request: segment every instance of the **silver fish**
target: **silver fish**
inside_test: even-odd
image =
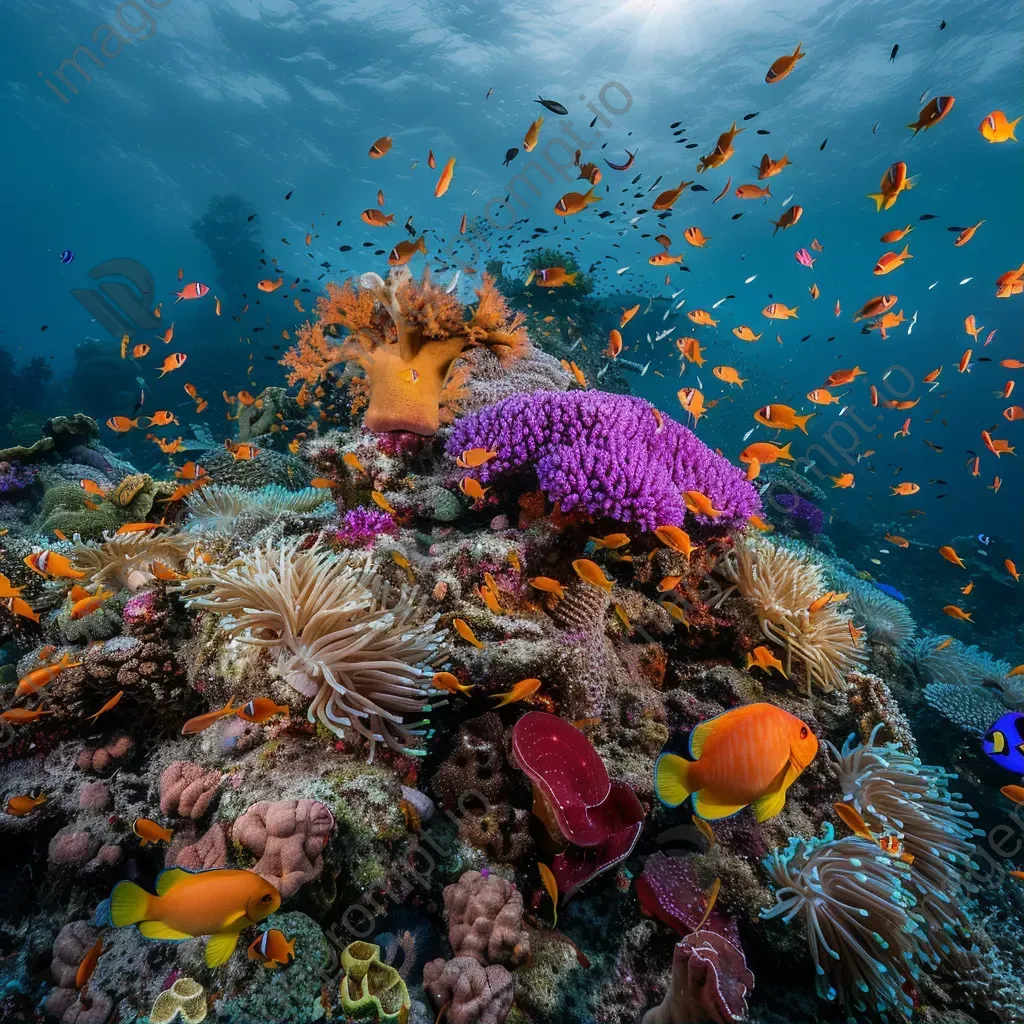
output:
[[[931,290],[935,288],[939,282],[937,280],[930,285],[929,284],[928,290]]]
[[[751,428],[744,434],[742,440],[746,442],[754,432],[755,428]]]
[[[792,193],[791,195],[784,200],[781,207],[786,207],[790,203],[794,197]]]
[[[848,410],[849,406],[843,406],[840,410],[838,414],[839,416],[843,416],[847,410]]]
[[[620,268],[616,271],[617,275],[621,275],[630,269],[629,265],[624,267]]]
[[[960,281],[959,284],[962,286],[968,283],[973,280],[973,275],[972,277],[968,277]]]
[[[671,299],[675,299],[686,289],[682,288],[675,292],[671,295]]]
[[[756,274],[747,278],[744,283],[747,284],[751,283],[756,279],[758,275]]]
[[[907,329],[907,335],[909,336],[912,332],[912,330],[917,321],[918,315],[918,311],[915,310]]]
[[[721,305],[728,299],[723,298],[713,303],[712,309],[717,309]]]
[[[656,334],[655,341],[659,341],[666,337],[673,332],[673,328],[669,328]]]

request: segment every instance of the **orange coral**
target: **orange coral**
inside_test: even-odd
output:
[[[385,282],[375,274],[363,275],[358,285],[348,280],[341,286],[331,284],[318,300],[315,322],[304,324],[297,333],[297,344],[287,352],[281,363],[289,368],[288,383],[320,381],[333,364],[352,359],[364,369],[370,393],[364,424],[373,431],[403,430],[426,435],[434,434],[440,426],[442,400],[458,400],[471,368],[465,366],[450,374],[453,363],[474,348],[489,347],[502,358],[516,358],[528,342],[522,314],[512,315],[490,275],[484,274],[476,307],[466,312],[458,298],[431,282],[429,269],[417,283],[406,268],[396,268]]]

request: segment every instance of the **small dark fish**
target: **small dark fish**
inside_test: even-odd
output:
[[[598,118],[595,116],[593,120],[590,123],[589,127],[592,128],[594,127]]]
[[[989,357],[980,357],[975,361],[978,362],[990,362],[993,360]]]
[[[689,143],[684,147],[688,149],[697,148],[698,144],[696,143]]]
[[[801,342],[805,342],[811,338],[811,337],[810,333],[801,339]]]
[[[764,129],[758,129],[757,132],[758,135],[769,135],[771,131]]]
[[[747,121],[752,119],[758,116],[759,112],[755,112],[744,115],[743,120]]]
[[[352,247],[349,245],[341,245],[338,250],[344,252],[351,251]]]
[[[74,257],[73,251],[69,249],[64,249],[59,257],[61,264],[69,264],[73,261]]]
[[[933,219],[937,219],[937,215],[927,214],[919,216],[919,220],[924,221],[928,221]]]
[[[828,141],[828,137],[826,137],[820,145],[819,147],[819,151],[823,151],[826,147]]]
[[[292,196],[294,190],[290,190],[285,196],[284,198],[287,202],[288,199],[289,201]]]
[[[490,87],[487,92],[486,97],[485,95],[485,100],[489,99],[493,92],[493,87]]]
[[[249,215],[247,218],[247,222],[251,222],[258,215],[254,213],[254,214]]]
[[[939,29],[940,31],[944,30],[947,26],[947,22],[943,19],[940,24]]]
[[[557,115],[567,115],[569,110],[557,101],[541,98],[534,101],[542,105],[551,112]]]
[[[875,123],[872,129],[872,134],[875,134],[880,124],[880,121]]]
[[[958,233],[964,230],[962,227],[948,227],[946,231]]]
[[[695,184],[691,186],[690,190],[694,192],[705,192],[709,190],[704,186],[699,184]]]
[[[736,220],[743,216],[742,211],[741,213],[737,213],[733,215],[731,219],[735,221]]]
[[[638,175],[631,181],[631,185],[634,185],[638,183],[642,175]]]
[[[678,136],[686,134],[685,133],[685,129],[680,129],[672,133],[674,136]]]
[[[505,158],[503,162],[503,166],[508,166],[513,159],[518,155],[519,150],[515,147],[506,150]]]
[[[48,329],[48,325],[43,325],[40,327],[40,331],[45,331]]]
[[[671,129],[675,129],[680,127],[681,125],[681,121],[673,122],[670,126]]]
[[[612,212],[605,210],[598,213],[598,217],[602,219],[606,219],[612,216]]]
[[[413,217],[411,214],[405,223],[404,227],[407,232],[410,236],[415,237],[416,232],[413,226]]]
[[[894,62],[899,49],[899,45],[898,43],[893,46],[890,55],[889,62]]]

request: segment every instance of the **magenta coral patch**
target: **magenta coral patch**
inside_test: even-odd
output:
[[[762,508],[756,491],[737,467],[705,445],[690,430],[663,414],[656,416],[653,406],[640,398],[596,391],[520,393],[458,420],[446,447],[450,456],[475,447],[498,451],[496,457],[473,472],[484,484],[506,473],[534,471],[541,489],[566,512],[580,511],[595,517],[606,516],[650,530],[663,525],[682,526],[688,515],[699,523],[726,528],[739,526]],[[690,489],[703,492],[723,515],[713,518],[687,513],[681,494]]]
[[[603,762],[585,735],[569,723],[556,716],[541,712],[530,712],[518,720],[512,731],[512,750],[516,761],[544,798],[562,834],[571,845],[553,859],[552,869],[563,897],[567,899],[583,884],[627,857],[633,849],[643,827],[644,811],[633,791],[624,783],[610,780]]]

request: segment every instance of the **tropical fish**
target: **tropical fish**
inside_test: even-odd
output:
[[[68,559],[64,556],[49,550],[44,550],[25,557],[24,564],[39,576],[72,579],[83,579],[87,573],[76,570]]]
[[[735,368],[728,366],[715,366],[712,371],[715,377],[727,383],[742,387],[746,380],[740,378]]]
[[[938,552],[944,559],[961,568],[967,568],[953,547],[945,545],[938,548]]]
[[[687,312],[687,317],[694,323],[701,326],[718,326],[718,321],[713,319],[708,311],[703,309],[695,309]]]
[[[275,280],[269,279],[263,279],[257,283],[257,288],[261,291],[267,293],[271,293],[275,291],[283,285],[283,276]],[[380,216],[377,211],[365,211]],[[169,341],[165,336],[164,341]]]
[[[479,649],[484,649],[485,645],[477,639],[473,631],[465,620],[461,618],[455,618],[452,623],[460,637]]]
[[[677,188],[668,190],[659,194],[652,204],[652,209],[660,211],[671,209],[683,191],[694,182],[683,180]]]
[[[689,560],[692,550],[692,546],[689,535],[678,526],[670,525],[665,525],[656,528],[654,532],[659,541],[672,550],[682,554]],[[677,580],[682,578],[678,576]]]
[[[0,713],[0,719],[17,725],[28,724],[47,714],[52,714],[53,711],[39,708],[35,709],[14,708]]]
[[[808,392],[806,396],[808,400],[814,404],[823,405],[838,404],[841,397],[845,397],[845,393],[841,396],[833,395],[829,389],[823,387]]]
[[[721,510],[716,509],[708,496],[697,490],[688,490],[683,493],[685,507],[692,513],[706,516],[710,518],[715,518],[722,514]]]
[[[780,229],[785,230],[795,225],[801,218],[803,211],[803,207],[795,204],[787,209],[786,209],[779,219],[770,221],[775,227],[773,233],[773,237]]]
[[[263,920],[279,908],[281,899],[278,889],[252,871],[217,868],[197,873],[180,868],[171,868],[159,873],[156,882],[156,894],[151,894],[131,881],[121,881],[113,888],[109,907],[110,921],[115,928],[138,924],[140,933],[146,938],[178,941],[198,936],[210,936],[206,949],[206,965],[212,968],[227,962],[234,951],[239,933],[244,929]]]
[[[909,225],[901,229],[894,229],[883,234],[880,239],[881,243],[889,244],[894,243],[900,240],[913,230],[913,226]]]
[[[833,482],[833,488],[845,489],[850,488],[855,486],[854,474],[849,472],[830,477]]]
[[[946,614],[952,618],[962,621],[974,622],[971,616],[974,613],[969,613],[958,606],[950,604],[945,606],[942,610]]]
[[[937,124],[948,115],[954,104],[955,100],[953,96],[937,96],[930,100],[921,111],[916,121],[907,125],[916,136],[919,131],[928,129]]]
[[[976,232],[985,222],[985,220],[981,220],[974,225],[963,229],[954,241],[954,246],[959,247],[968,243],[973,237]]]
[[[705,247],[710,238],[704,236],[700,228],[696,226],[690,226],[683,233],[684,238],[692,247]]]
[[[555,205],[554,212],[559,216],[569,216],[580,212],[591,204],[603,201],[601,197],[596,195],[593,187],[585,193],[569,192],[563,195]]]
[[[896,202],[901,192],[911,189],[914,183],[907,175],[907,164],[902,161],[897,161],[888,168],[881,180],[879,193],[874,193],[867,196],[876,202],[876,210],[890,209]]]
[[[732,333],[740,340],[747,342],[756,342],[762,337],[762,333],[755,334],[749,326],[745,325],[740,326],[732,329]]]
[[[477,684],[462,684],[454,674],[450,672],[439,672],[434,674],[432,680],[432,684],[436,689],[451,693],[457,693],[466,694]]]
[[[694,813],[707,820],[715,820],[733,815],[751,805],[758,823],[770,819],[782,811],[788,789],[818,753],[818,739],[801,720],[773,705],[758,703],[730,710],[696,727],[690,735],[689,748],[690,762],[674,754],[661,754],[655,766],[655,791],[660,801],[673,808],[692,796]]]
[[[779,161],[773,161],[766,152],[762,157],[760,165],[755,165],[758,169],[758,180],[762,180],[779,174],[787,166],[791,164],[786,154]]]
[[[378,159],[384,156],[391,150],[393,142],[392,137],[386,136],[378,139],[371,145],[368,154],[371,158]]]
[[[491,695],[493,700],[497,698],[498,702],[494,707],[501,707],[524,700],[531,696],[538,691],[542,684],[541,680],[536,678],[528,678],[518,681],[511,690],[505,693]]]
[[[556,598],[561,599],[565,596],[565,586],[550,577],[539,576],[528,579],[530,586],[544,592],[553,594]]]
[[[262,961],[262,966],[267,969],[274,969],[281,966],[285,966],[290,960],[295,958],[294,946],[295,940],[289,939],[278,929],[269,929],[256,938],[250,945],[247,953],[248,959]]]
[[[894,295],[884,295],[875,297],[868,301],[853,317],[854,322],[878,316],[891,310],[897,303],[898,297]]]
[[[755,460],[764,465],[772,464],[780,459],[790,461],[796,461],[791,452],[791,441],[781,447],[775,445],[768,442],[759,442],[747,446],[740,454],[739,461],[746,463]]]
[[[1010,711],[999,718],[985,733],[983,741],[983,751],[998,764],[1019,776],[1024,774],[1024,712]]]
[[[784,55],[773,62],[765,76],[765,82],[769,84],[777,83],[790,74],[798,61],[807,55],[801,49],[802,43],[798,43],[795,51],[791,54]]]
[[[101,715],[110,710],[119,703],[124,694],[124,690],[119,690],[116,694],[105,702],[97,712],[87,717],[86,721],[96,721]]]
[[[187,355],[179,352],[177,353],[172,353],[166,357],[160,368],[159,378],[178,369],[183,366],[187,359]]]
[[[249,701],[235,710],[235,715],[244,721],[262,724],[276,715],[282,714],[286,715],[290,714],[290,708],[286,705],[278,705],[269,698],[259,697]]]
[[[616,550],[629,544],[631,539],[626,533],[612,533],[602,537],[590,537],[589,540],[594,543],[597,549],[612,550]]]
[[[196,282],[185,285],[181,292],[173,293],[177,296],[175,304],[184,300],[194,300],[204,297],[210,290],[208,286],[199,282]]]
[[[577,559],[572,562],[573,569],[584,582],[598,588],[603,589],[610,593],[614,583],[607,578],[599,566],[590,559]]]
[[[15,691],[15,697],[23,697],[39,691],[67,669],[82,666],[82,661],[72,661],[70,654],[65,653],[57,663],[33,670],[21,678]]]
[[[915,494],[920,491],[920,485],[914,482],[904,481],[895,486],[891,487],[891,495],[907,496]]]
[[[552,901],[553,907],[553,919],[552,928],[557,927],[558,890],[557,881],[554,874],[548,866],[539,862],[538,867],[539,873],[544,887]]]
[[[393,515],[397,514],[396,510],[395,510],[380,491],[373,490],[370,495],[375,504],[383,510]]]
[[[780,660],[774,656],[768,648],[762,645],[757,647],[751,652],[747,653],[746,668],[757,667],[767,672],[774,669],[787,678],[789,678]]]
[[[25,817],[37,808],[48,802],[48,795],[33,789],[29,794],[9,796],[4,801],[4,812],[10,816]]]
[[[784,405],[776,404],[762,407],[753,414],[756,421],[766,426],[778,429],[792,430],[798,428],[807,435],[807,422],[816,414],[812,413],[805,416],[798,416],[793,408]]]
[[[979,126],[979,131],[989,143],[1000,143],[1012,140],[1017,141],[1014,133],[1016,126],[1020,121],[1021,116],[1010,122],[1001,110],[995,110],[985,117]]]
[[[438,181],[435,187],[434,195],[438,198],[445,194],[450,186],[453,176],[456,159],[454,156],[449,158],[439,177]]]
[[[737,127],[735,120],[730,129],[720,135],[712,152],[700,158],[697,168],[698,173],[703,173],[707,170],[721,166],[731,158],[734,153],[733,141],[736,135],[747,129]]]
[[[525,152],[531,152],[535,149],[539,139],[540,130],[545,120],[544,116],[540,115],[529,127],[524,137],[522,148]]]
[[[797,318],[798,307],[789,308],[782,303],[777,302],[773,302],[762,309],[762,314],[767,318],[785,320],[783,319]]]
[[[739,186],[734,193],[736,198],[745,199],[750,199],[771,198],[772,195],[769,187],[761,187],[751,184],[745,184]]]
[[[155,845],[161,842],[170,845],[173,835],[173,830],[162,827],[152,819],[139,817],[133,823],[132,830],[135,835],[140,838],[140,845],[144,847]]]
[[[427,256],[428,252],[425,242],[425,235],[414,241],[405,240],[397,243],[388,256],[388,263],[392,266],[401,266],[408,263],[416,252]]]
[[[579,272],[568,273],[563,267],[538,268],[536,275],[538,287],[556,288],[566,285],[575,285]]]
[[[883,275],[887,274],[903,265],[906,260],[913,258],[909,251],[909,245],[905,245],[902,252],[898,253],[890,251],[885,253],[880,257],[875,266],[873,272],[876,275]]]
[[[235,714],[239,707],[233,703],[235,697],[230,697],[226,705],[219,709],[189,719],[183,726],[181,732],[183,736],[193,735],[204,731],[209,728],[222,718]]]

